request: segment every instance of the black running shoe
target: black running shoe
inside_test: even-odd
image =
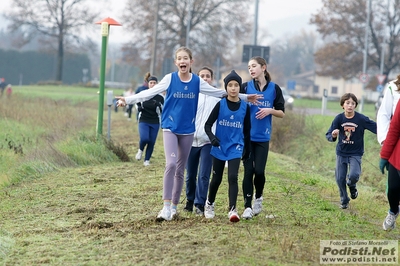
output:
[[[187,201],[186,204],[185,208],[184,206],[184,211],[191,212],[193,212],[193,208],[194,202],[192,201]]]
[[[350,194],[351,199],[356,199],[358,196],[358,192],[356,187],[352,187],[351,189],[350,187],[350,193],[351,195]]]

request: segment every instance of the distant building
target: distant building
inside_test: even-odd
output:
[[[288,90],[290,94],[297,97],[314,98],[321,99],[324,94],[324,90],[328,91],[327,92],[328,98],[333,99],[339,99],[343,94],[348,93],[352,93],[361,99],[362,95],[362,84],[359,79],[354,78],[349,80],[346,80],[342,78],[329,76],[321,76],[316,74],[315,71],[309,71],[296,75],[294,75],[288,79],[288,84],[295,87]],[[364,93],[364,100],[376,101],[379,96],[379,92],[366,89]]]
[[[290,88],[288,88],[289,93],[298,97],[315,98],[322,98],[324,94],[324,90],[327,90],[328,97],[333,98],[340,98],[344,93],[349,92],[353,93],[356,95],[361,95],[362,89],[362,85],[359,81],[355,82],[347,80],[340,78],[328,76],[320,76],[315,73],[315,71],[310,71],[299,74],[291,76],[288,80],[287,84],[290,84]]]
[[[362,98],[362,84],[358,78],[355,78],[348,80],[341,78],[329,76],[321,76],[316,74],[314,70],[312,70],[288,77],[283,84],[278,83],[281,87],[285,87],[290,94],[295,97],[317,99],[321,99],[323,96],[325,88],[327,91],[328,99],[338,99],[345,93],[354,93],[358,98]],[[233,68],[242,78],[243,82],[249,81],[251,78],[248,71],[248,67],[246,63],[238,64],[233,67],[222,67],[220,70],[220,79],[216,82],[219,84],[223,84],[223,79]],[[364,93],[364,100],[375,102],[379,97],[379,92],[374,90],[366,89]]]

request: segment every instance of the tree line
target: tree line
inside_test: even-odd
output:
[[[51,83],[55,82],[56,71],[57,67],[57,60],[54,56],[54,54],[35,51],[27,51],[21,52],[14,50],[6,50],[0,49],[0,75],[5,78],[7,83],[18,85],[18,84],[25,85],[41,83]],[[86,54],[76,54],[68,53],[64,55],[63,66],[63,83],[68,84],[76,84],[85,82],[84,76],[87,82],[92,79],[89,70],[85,76],[84,69],[90,70],[90,60]]]
[[[317,30],[325,40],[324,45],[315,53],[315,61],[320,66],[319,73],[322,75],[329,75],[346,78],[357,77],[362,70],[363,60],[363,52],[367,49],[367,70],[374,71],[378,74],[383,66],[382,72],[388,77],[391,72],[399,69],[400,57],[400,14],[398,11],[400,8],[400,1],[393,1],[371,0],[370,17],[369,25],[366,25],[367,11],[367,5],[370,0],[350,0],[344,1],[326,0],[322,0],[324,6],[312,16],[309,22],[317,26]],[[365,48],[365,31],[367,27],[368,33],[368,44]]]
[[[220,58],[223,65],[230,66],[240,62],[242,45],[247,44],[252,33],[253,11],[251,7],[253,0],[200,0],[192,1],[170,0],[130,0],[120,8],[123,26],[130,39],[121,50],[121,62],[140,69],[141,74],[148,71],[151,60],[155,60],[155,75],[161,75],[164,61],[173,57],[173,51],[179,46],[188,44],[194,53],[196,67],[204,65],[214,66],[216,59]],[[368,47],[364,47],[365,20],[368,0],[350,0],[346,1],[322,0],[323,7],[310,16],[310,23],[315,25],[320,36],[312,33],[301,32],[293,36],[288,36],[283,40],[277,40],[270,44],[271,50],[270,58],[274,74],[279,79],[283,80],[289,76],[303,71],[316,70],[318,74],[335,76],[350,79],[358,76],[362,69],[363,50],[368,49],[368,70],[376,71],[383,61],[383,74],[388,75],[399,67],[399,54],[400,13],[396,12],[400,7],[400,1],[390,1],[372,0],[371,19],[368,28],[370,41]],[[9,31],[20,32],[16,48],[22,47],[36,38],[40,41],[40,47],[53,54],[56,59],[54,79],[64,81],[64,55],[72,51],[92,53],[92,62],[98,48],[85,32],[94,31],[94,22],[103,18],[100,12],[102,2],[106,6],[108,1],[98,1],[97,10],[89,7],[89,3],[95,0],[37,0],[33,6],[29,0],[14,0],[10,10],[5,10],[4,15],[10,22]],[[269,10],[260,10],[258,14],[263,15]],[[268,34],[268,31],[259,31],[259,34]]]

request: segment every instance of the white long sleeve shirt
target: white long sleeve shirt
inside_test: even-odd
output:
[[[393,83],[397,80],[393,80],[388,83],[385,87],[384,92],[384,96],[377,114],[377,139],[381,146],[383,142],[386,138],[388,132],[391,119],[395,111],[397,103],[399,102],[400,96],[400,92],[395,83]]]
[[[210,143],[209,138],[205,131],[204,126],[211,112],[215,106],[221,99],[200,93],[199,95],[197,112],[195,125],[196,129],[194,136],[192,147],[201,147],[205,145]],[[215,123],[212,128],[212,131],[215,135]]]

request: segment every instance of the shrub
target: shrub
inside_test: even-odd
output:
[[[297,137],[304,134],[305,126],[305,115],[292,112],[288,111],[290,112],[286,112],[285,117],[282,119],[274,117],[273,119],[272,134],[270,143],[270,147],[271,151],[283,154],[288,153],[293,142]]]

